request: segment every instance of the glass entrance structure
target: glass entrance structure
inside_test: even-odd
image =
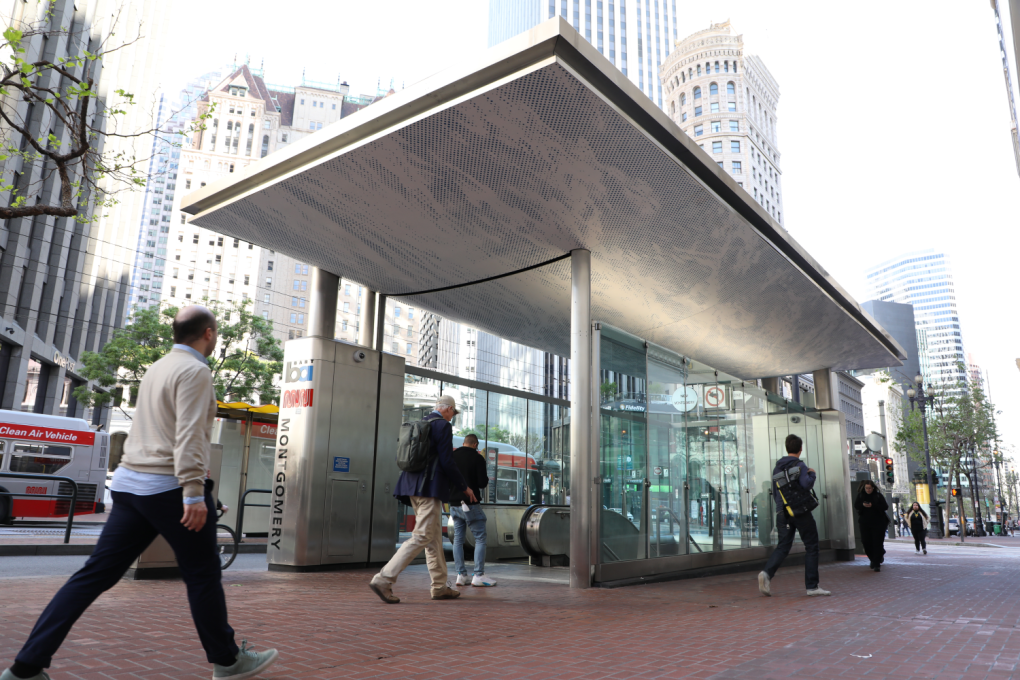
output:
[[[818,473],[817,494],[826,497],[827,465],[834,465],[832,481],[844,479],[837,421],[824,422],[821,413],[762,390],[756,383],[744,381],[604,324],[597,324],[596,339],[599,347],[598,382],[599,548],[596,580],[611,580],[647,570],[627,568],[626,562],[697,556],[711,564],[763,558],[776,541],[775,509],[768,490],[772,468],[784,454],[788,434],[797,434],[804,442],[803,460]],[[827,504],[823,501],[815,511],[821,541],[828,542]],[[822,429],[833,429],[836,446],[827,451]],[[655,573],[669,572],[660,565]],[[733,553],[731,560],[719,555]]]

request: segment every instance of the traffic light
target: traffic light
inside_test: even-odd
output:
[[[955,497],[960,496],[962,495],[962,491],[961,488],[952,488],[951,491],[951,496]]]
[[[891,487],[894,483],[894,463],[892,458],[885,458],[885,472],[887,484]]]

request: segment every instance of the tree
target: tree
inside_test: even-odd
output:
[[[960,474],[965,472],[961,462],[973,452],[988,450],[989,444],[997,439],[994,408],[981,388],[960,383],[951,388],[931,386],[925,390],[927,395],[934,396],[934,400],[928,407],[927,417],[930,453],[933,466],[947,471],[945,508],[950,510],[951,488],[960,484]],[[924,443],[920,410],[915,408],[904,418],[894,411],[893,417],[900,419],[900,426],[895,441],[898,450],[905,451],[915,460],[925,466]],[[966,515],[962,496],[958,498],[962,534],[966,532]],[[945,536],[948,537],[948,523],[945,524]],[[988,456],[1000,455],[989,450]],[[927,474],[932,475],[934,470],[926,470]]]
[[[278,403],[279,391],[273,384],[274,377],[282,372],[283,349],[272,333],[272,322],[250,313],[250,299],[233,303],[210,303],[209,308],[217,318],[219,341],[216,352],[207,360],[212,371],[217,398],[223,401]],[[87,407],[102,406],[110,402],[115,394],[109,390],[117,385],[128,389],[131,403],[135,402],[141,380],[150,366],[171,350],[173,344],[171,322],[179,309],[171,306],[160,309],[137,309],[126,328],[115,330],[112,338],[99,353],[84,352],[81,358],[81,376],[94,381],[108,391],[99,392],[82,385],[74,390],[75,400]]]
[[[118,89],[104,100],[97,94],[95,78],[104,56],[141,40],[140,25],[137,37],[114,47],[106,41],[89,51],[90,34],[86,28],[52,28],[54,7],[52,1],[40,21],[6,28],[0,41],[0,54],[8,55],[0,64],[0,100],[7,99],[0,108],[0,165],[20,158],[21,170],[0,176],[0,193],[10,194],[6,205],[0,205],[0,219],[40,216],[72,217],[82,222],[97,220],[100,215],[91,211],[92,206],[109,207],[117,203],[116,194],[124,189],[141,188],[145,183],[143,170],[149,160],[121,150],[103,151],[105,138],[117,137],[127,140],[160,134],[157,129],[108,132],[117,127],[117,120],[136,104],[133,94]],[[37,57],[28,55],[26,46],[37,36],[49,39],[67,35],[73,46],[68,55],[52,61],[43,54]],[[203,129],[208,111],[180,135]],[[33,136],[32,128],[47,131]],[[137,147],[152,148],[151,142]]]

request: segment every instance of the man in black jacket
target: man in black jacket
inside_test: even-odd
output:
[[[770,585],[771,580],[791,549],[795,536],[795,532],[799,532],[805,548],[805,582],[808,596],[827,596],[832,593],[819,587],[819,539],[816,523],[811,512],[794,514],[773,482],[773,491],[776,508],[776,525],[778,532],[778,542],[766,565],[765,571],[760,572],[758,579],[760,592],[766,596],[771,596]],[[799,476],[796,482],[806,492],[811,490],[816,480],[816,472],[800,460],[803,450],[803,443],[800,437],[790,434],[785,441],[787,455],[777,461],[773,476],[790,467],[799,466]]]
[[[477,436],[469,433],[465,438],[462,446],[453,451],[454,461],[462,476],[476,498],[471,499],[461,492],[452,492],[450,500],[450,513],[454,522],[453,554],[458,575],[455,585],[464,586],[490,587],[497,585],[495,580],[484,576],[484,563],[486,548],[486,517],[479,504],[481,489],[487,487],[489,481],[484,457],[478,452],[479,442]],[[469,577],[464,559],[464,544],[467,527],[475,537],[474,558],[475,565],[473,577]],[[463,509],[461,503],[466,503],[468,507],[467,513]]]

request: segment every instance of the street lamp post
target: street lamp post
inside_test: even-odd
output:
[[[978,477],[979,473],[977,461],[977,451],[976,446],[971,446],[971,470],[973,477],[972,500],[974,505],[975,515],[975,536],[982,537],[987,535],[984,529],[984,518],[980,507],[981,497]]]
[[[927,406],[934,403],[934,396],[925,395],[922,376],[918,374],[915,378],[917,389],[910,388],[906,391],[913,411],[916,402],[921,411],[927,474],[927,481],[929,489],[929,521],[932,534],[941,538],[944,534],[941,526],[936,494],[933,480],[934,474],[931,463],[926,414]],[[964,532],[966,521],[964,517]]]

